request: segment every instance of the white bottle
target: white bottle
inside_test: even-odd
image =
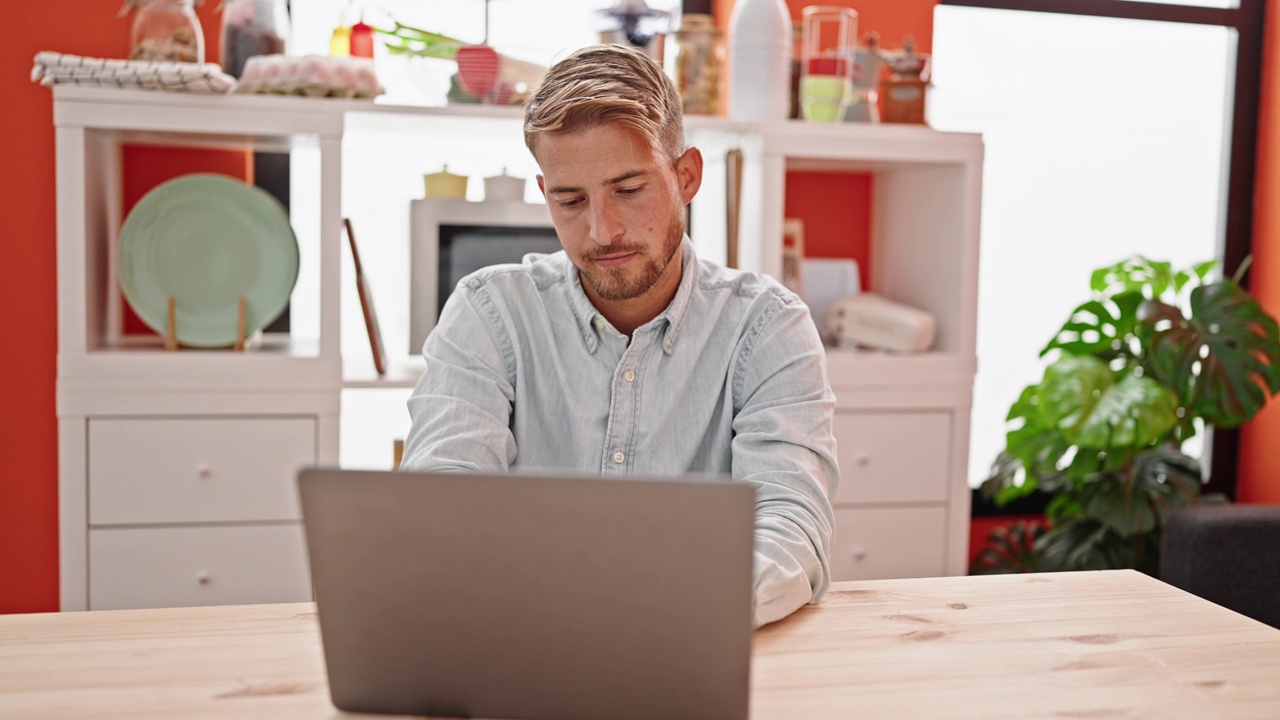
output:
[[[737,0],[731,15],[729,35],[730,48],[729,59],[730,84],[729,117],[742,120],[784,120],[789,116],[790,98],[790,76],[792,33],[790,15],[784,0]]]

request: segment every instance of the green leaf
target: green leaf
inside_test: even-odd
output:
[[[1006,448],[1003,454],[1018,460],[1025,471],[1028,481],[1038,484],[1047,477],[1057,472],[1058,460],[1071,446],[1054,427],[1043,422],[1042,414],[1039,408],[1040,400],[1039,385],[1031,385],[1024,389],[1019,398],[1011,408],[1006,419],[1011,426],[1006,438]]]
[[[1098,355],[1109,359],[1127,353],[1128,341],[1138,323],[1138,309],[1144,299],[1139,292],[1124,292],[1106,301],[1094,300],[1088,301],[1075,308],[1062,328],[1040,352],[1042,357],[1056,347],[1072,355]]]
[[[984,548],[977,554],[971,567],[971,574],[991,574],[1037,572],[1038,568],[1038,557],[1035,551],[1036,540],[1044,532],[1040,523],[1017,520],[1006,526],[996,528],[988,534]]]
[[[1201,484],[1200,468],[1196,461],[1173,448],[1163,446],[1142,452],[1135,459],[1128,473],[1104,473],[1085,485],[1080,492],[1080,502],[1085,515],[1098,521],[1123,537],[1151,532],[1162,526],[1170,513],[1193,502],[1198,494]]]
[[[1106,526],[1090,517],[1058,524],[1037,539],[1036,547],[1039,558],[1039,566],[1042,571],[1066,571],[1116,569],[1130,567],[1134,554],[1125,539]]]
[[[1125,373],[1117,383],[1108,365],[1095,357],[1064,355],[1047,368],[1039,391],[1041,424],[1056,427],[1067,441],[1085,448],[1123,448],[1149,445],[1177,424],[1177,398],[1161,384],[1149,378]]]
[[[1168,305],[1153,305],[1145,310],[1143,322],[1149,326],[1150,364],[1156,378],[1174,388],[1183,404],[1209,424],[1225,427],[1235,427],[1252,418],[1280,388],[1280,331],[1274,318],[1265,312],[1254,298],[1232,281],[1226,280],[1195,288],[1190,295],[1190,319]]]
[[[1113,265],[1095,270],[1091,277],[1091,288],[1096,294],[1109,295],[1125,292],[1149,292],[1147,298],[1157,298],[1163,295],[1174,281],[1171,263],[1151,260],[1141,255],[1136,255]]]

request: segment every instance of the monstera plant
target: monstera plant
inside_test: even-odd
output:
[[[1181,451],[1185,442],[1210,427],[1233,428],[1252,418],[1280,387],[1280,338],[1276,321],[1237,283],[1248,262],[1233,279],[1211,280],[1213,261],[1175,272],[1170,264],[1137,256],[1092,273],[1092,298],[1077,307],[1040,354],[1048,362],[1041,381],[1026,388],[1009,411],[1006,446],[980,491],[999,506],[1037,491],[1048,494],[1047,529],[1035,532],[1030,557],[1021,556],[1003,569],[1070,570],[1132,567],[1153,574],[1158,566],[1159,534],[1170,513],[1201,498],[1201,463]],[[1011,551],[1006,531],[985,554],[987,572],[998,568]]]

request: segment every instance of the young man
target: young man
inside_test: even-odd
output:
[[[834,398],[826,379],[824,350],[805,304],[771,278],[719,267],[697,259],[684,229],[685,208],[700,187],[703,160],[697,148],[685,148],[680,97],[657,65],[638,51],[612,45],[585,48],[554,66],[526,107],[524,137],[542,172],[537,178],[564,251],[478,271],[459,283],[424,346],[427,369],[408,403],[413,420],[401,466],[407,469],[472,472],[560,470],[616,475],[728,474],[755,487],[755,625],[774,621],[821,597],[830,582],[827,557],[833,525],[830,501],[838,480],[833,433]]]

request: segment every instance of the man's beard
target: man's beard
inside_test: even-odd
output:
[[[629,268],[586,270],[580,267],[580,277],[601,299],[613,302],[633,299],[642,295],[656,285],[663,273],[680,250],[685,230],[683,208],[679,208],[669,225],[664,243],[657,258],[641,255],[638,259],[645,263],[638,274],[630,278],[625,275]],[[597,257],[628,252],[640,252],[644,248],[609,246],[582,258],[584,265],[588,265]]]

